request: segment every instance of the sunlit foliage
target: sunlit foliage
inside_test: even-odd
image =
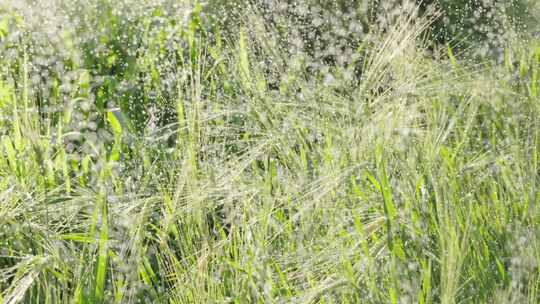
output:
[[[540,299],[540,210],[536,204],[540,196],[540,43],[536,24],[540,9],[536,1],[460,0],[407,1],[237,0],[190,1],[166,0],[0,0],[0,303],[538,303]]]

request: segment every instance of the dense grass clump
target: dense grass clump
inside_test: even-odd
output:
[[[540,91],[540,43],[532,26],[539,8],[535,1],[318,1],[271,1],[73,0],[0,0],[0,281],[0,303],[540,303]]]

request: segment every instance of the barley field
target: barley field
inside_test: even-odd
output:
[[[540,3],[534,0],[119,0],[0,0],[0,303],[182,303],[443,303],[540,303]]]

